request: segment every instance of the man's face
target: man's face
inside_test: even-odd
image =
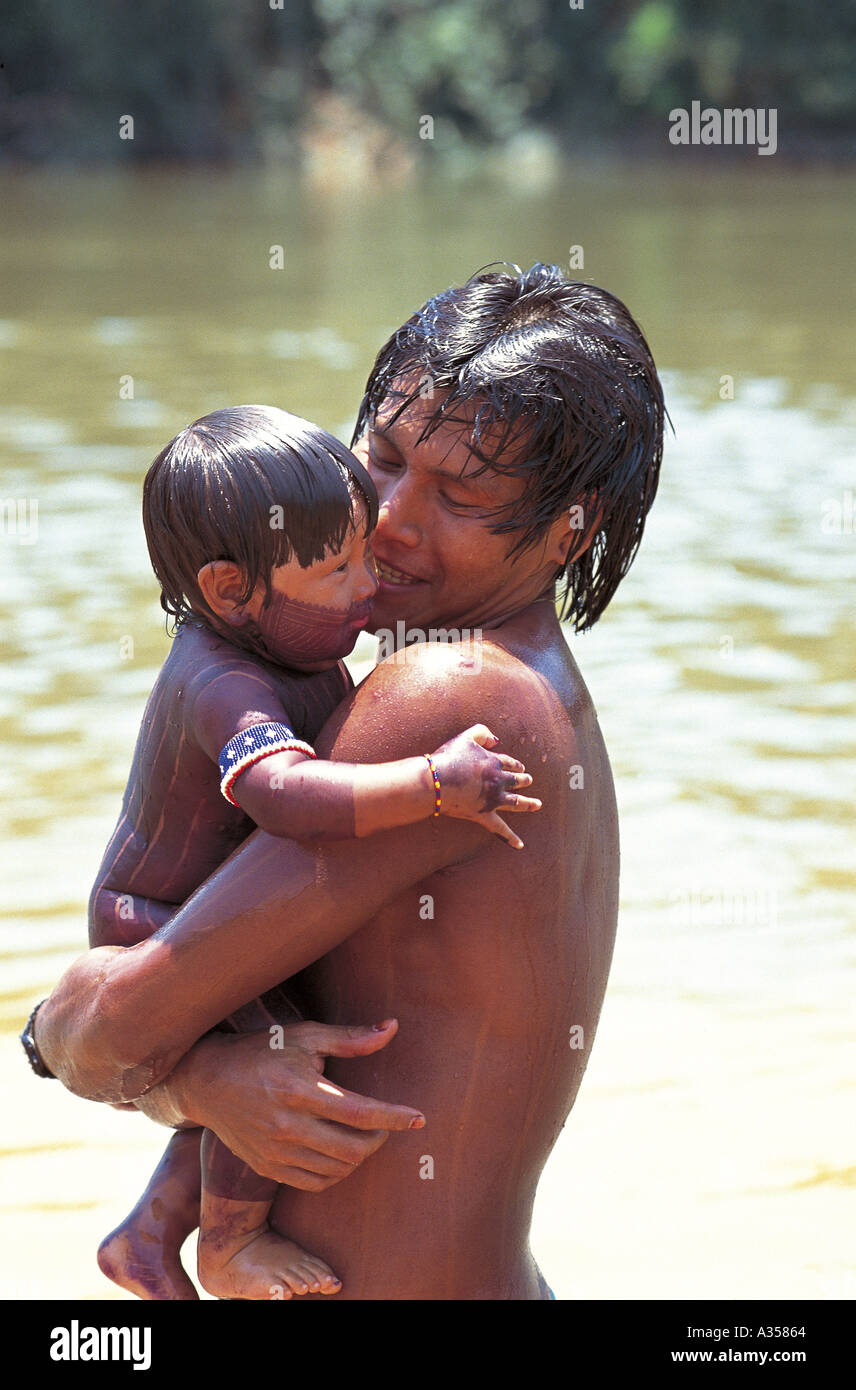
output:
[[[394,402],[382,404],[375,420],[352,450],[368,470],[380,495],[379,521],[370,541],[377,564],[379,585],[369,630],[394,629],[399,620],[428,634],[429,628],[485,625],[536,600],[549,585],[559,561],[550,557],[547,541],[509,560],[508,552],[516,534],[492,535],[490,527],[497,519],[486,514],[515,501],[523,491],[523,480],[488,470],[473,476],[484,465],[470,451],[470,427],[457,423],[444,424],[420,444],[418,437],[439,401],[415,400],[393,424]]]

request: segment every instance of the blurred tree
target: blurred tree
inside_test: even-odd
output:
[[[425,151],[441,157],[506,141],[523,130],[542,126],[567,143],[649,129],[661,135],[668,110],[693,102],[779,107],[780,146],[794,133],[856,130],[856,7],[851,0],[827,0],[817,8],[799,0],[706,0],[592,0],[580,9],[560,0],[517,0],[513,6],[482,0],[186,0],[89,0],[81,6],[58,5],[51,0],[4,0],[0,30],[0,154],[13,159],[244,161],[270,154],[298,158],[301,129],[319,97],[335,95],[343,112],[363,113],[407,141],[417,138],[420,117],[432,115],[436,130]],[[119,117],[134,115],[134,141],[118,140]]]
[[[325,31],[318,59],[330,83],[362,109],[381,114],[402,134],[415,135],[421,115],[435,118],[437,150],[463,139],[480,143],[509,139],[534,112],[544,110],[559,73],[560,53],[543,37],[550,0],[520,0],[512,7],[497,6],[492,0],[454,0],[438,5],[415,0],[316,0],[315,9]]]

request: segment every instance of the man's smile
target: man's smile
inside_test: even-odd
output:
[[[375,555],[376,567],[381,589],[386,586],[399,587],[406,587],[428,582],[382,561]]]

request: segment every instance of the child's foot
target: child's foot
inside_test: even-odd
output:
[[[128,1217],[105,1238],[98,1251],[98,1266],[108,1278],[141,1299],[151,1301],[199,1300],[198,1293],[179,1261],[182,1244],[199,1223],[200,1183],[200,1129],[178,1131],[171,1137],[164,1154],[144,1193]]]
[[[266,1300],[285,1299],[310,1293],[331,1295],[340,1292],[341,1282],[324,1261],[308,1253],[295,1243],[277,1236],[265,1226],[255,1233],[244,1233],[227,1243],[222,1226],[206,1234],[200,1232],[198,1266],[199,1280],[208,1292],[222,1299]]]
[[[97,1258],[100,1269],[112,1281],[141,1299],[155,1301],[198,1300],[199,1295],[180,1262],[180,1249],[187,1232],[181,1236],[165,1231],[162,1223],[147,1220],[136,1210],[103,1240],[99,1248]]]

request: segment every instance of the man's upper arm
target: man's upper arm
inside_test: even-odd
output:
[[[201,1035],[240,1005],[305,968],[372,918],[386,902],[432,873],[497,847],[495,837],[474,824],[441,817],[358,841],[295,843],[256,832],[192,897],[173,919],[149,940],[123,953],[103,971],[99,988],[100,1047],[105,1057],[105,1083],[126,1097],[140,1093],[163,1078]],[[500,738],[499,750],[514,753],[522,736],[522,704],[514,688],[531,673],[510,658],[475,673],[452,650],[402,654],[379,667],[335,714],[318,741],[319,753],[354,762],[379,762],[428,751],[475,722],[485,721]]]

